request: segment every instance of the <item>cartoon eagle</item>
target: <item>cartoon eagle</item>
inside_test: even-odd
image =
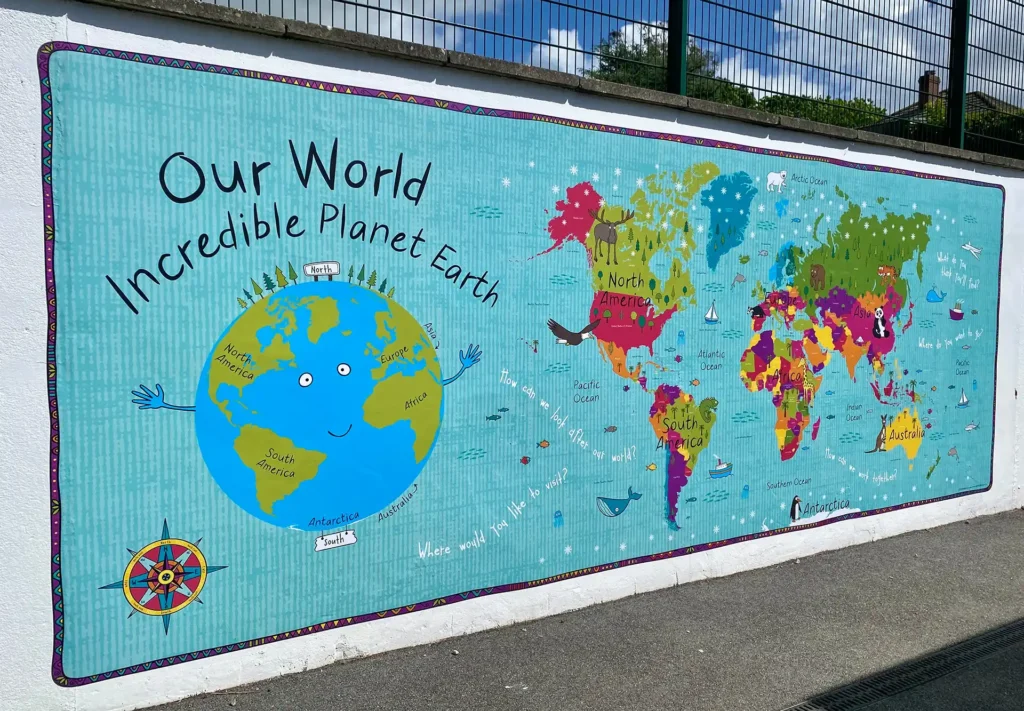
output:
[[[556,337],[557,343],[569,346],[576,346],[581,344],[586,338],[593,338],[591,332],[600,324],[600,320],[595,320],[579,332],[572,332],[562,326],[552,319],[548,319],[547,326]]]

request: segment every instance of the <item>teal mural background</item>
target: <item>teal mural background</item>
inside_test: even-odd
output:
[[[60,428],[59,497],[63,674],[74,679],[480,589],[506,587],[604,565],[787,528],[794,495],[823,509],[802,523],[985,490],[991,481],[995,356],[1003,193],[994,187],[846,167],[814,159],[688,144],[564,125],[522,114],[506,118],[255,79],[60,50],[48,59],[53,108],[52,178],[57,329],[55,359]],[[200,374],[213,346],[241,311],[237,301],[252,278],[281,266],[327,260],[375,270],[395,288],[394,298],[434,335],[443,376],[459,371],[459,351],[479,343],[483,358],[445,389],[444,418],[431,458],[394,513],[349,525],[356,543],[316,552],[316,532],[289,530],[260,521],[231,501],[212,477],[199,449],[192,412],[138,410],[131,391],[160,382],[170,403],[194,405]],[[781,247],[810,243],[859,207],[862,219],[930,221],[919,279],[915,259],[900,266],[913,306],[886,315],[897,336],[879,374],[861,357],[851,380],[842,355],[833,352],[809,410],[818,436],[807,426],[791,459],[781,460],[771,394],[747,390],[739,366],[753,336],[750,313],[757,283],[772,291],[771,271]],[[734,220],[746,223],[732,248],[708,249],[706,234],[721,223],[706,182],[687,204],[685,236],[665,211],[665,250],[648,261],[659,281],[670,281],[675,257],[693,285],[650,346],[626,350],[623,364],[643,375],[623,378],[592,338],[575,347],[555,344],[548,318],[576,331],[591,321],[594,277],[585,247],[558,226],[571,227],[583,191],[599,191],[609,210],[638,209],[637,186],[647,188],[649,206],[671,194],[672,172],[707,163],[737,183]],[[134,552],[161,538],[165,519],[171,536],[197,544],[211,567],[200,600],[169,616],[167,628],[155,617],[134,613],[120,589],[100,589],[121,579]],[[648,420],[660,386],[678,386],[698,404],[715,398],[715,421],[679,492],[677,514],[667,512],[672,459]],[[420,204],[339,183],[331,192],[316,175],[304,189],[291,162],[289,139],[303,157],[312,140],[324,156],[337,136],[340,170],[354,159],[391,168],[401,153],[410,178],[432,165]],[[262,214],[298,215],[305,235],[268,238],[207,259],[195,256],[200,233],[217,234],[240,214],[251,220],[254,202]],[[381,222],[424,238],[421,258],[317,230],[323,202],[344,205],[350,221]],[[192,203],[175,205],[160,189],[160,166],[177,151],[199,162],[207,176],[206,192]],[[140,267],[154,271],[164,252],[173,271],[182,242],[191,239],[194,268],[147,290],[132,312],[106,279],[121,285]],[[869,454],[881,414],[894,415],[916,410],[924,436],[913,459],[903,448]],[[446,243],[448,260],[499,285],[494,307],[451,283],[430,263]],[[238,160],[248,193],[218,191],[209,166],[228,174]],[[784,211],[766,187],[768,173],[788,171]],[[597,500],[629,499],[620,516],[603,515]],[[711,479],[716,457],[733,465],[731,477]],[[251,164],[266,161],[258,197],[251,182]],[[179,161],[169,174],[180,188],[188,183]],[[965,320],[952,322],[948,310],[962,300]],[[696,244],[687,254],[667,249],[688,239]],[[704,322],[713,300],[720,323]],[[896,394],[883,394],[893,372]],[[926,300],[933,285],[944,301]],[[352,464],[372,472],[373,460]]]

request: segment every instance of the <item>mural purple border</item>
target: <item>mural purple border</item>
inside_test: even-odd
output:
[[[1001,189],[1005,213],[1005,189],[1001,185],[764,148],[753,147],[722,141],[631,129],[517,111],[489,109],[456,102],[241,69],[54,41],[41,46],[37,57],[41,86],[42,140],[41,152],[48,326],[46,359],[50,425],[51,559],[54,641],[51,678],[60,686],[73,687],[163,667],[323,631],[432,608],[482,596],[530,588],[573,578],[657,560],[682,556],[798,530],[807,529],[990,491],[994,476],[992,471],[986,488],[845,515],[830,520],[747,535],[591,567],[528,582],[507,584],[459,593],[379,612],[343,618],[283,633],[138,664],[104,673],[78,678],[65,676],[63,666],[64,618],[60,552],[61,532],[61,509],[59,479],[59,426],[55,349],[57,329],[57,310],[53,260],[55,231],[52,189],[53,112],[48,61],[56,51],[69,51],[164,67],[269,81],[334,93],[402,101],[445,110],[497,118],[546,122],[568,127],[795,159],[823,162],[853,169],[887,173]],[[998,363],[998,304],[997,300],[996,357]],[[1002,260],[1002,231],[1000,237],[1000,281]],[[993,429],[995,424],[995,408],[993,404]]]

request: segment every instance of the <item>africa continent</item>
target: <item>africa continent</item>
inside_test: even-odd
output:
[[[907,319],[899,329],[895,326],[907,301],[910,286],[902,274],[907,265],[915,265],[920,280],[923,253],[927,248],[930,216],[920,213],[904,216],[886,212],[883,217],[865,215],[862,208],[837,188],[835,193],[848,204],[835,228],[823,229],[823,214],[813,222],[813,246],[806,250],[789,242],[781,247],[769,276],[775,283],[770,291],[759,293],[759,302],[751,309],[750,326],[754,334],[740,359],[740,379],[751,392],[769,391],[776,411],[775,433],[781,460],[791,459],[800,448],[806,428],[810,424],[814,398],[824,381],[823,371],[834,352],[843,357],[850,380],[856,381],[856,368],[864,358],[876,374],[884,372],[886,356],[895,349],[897,338],[913,324],[913,303],[909,303]],[[909,458],[916,456],[917,447],[904,446]],[[879,312],[886,327],[882,333],[877,326]]]

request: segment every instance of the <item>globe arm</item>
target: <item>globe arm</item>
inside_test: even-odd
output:
[[[467,367],[463,366],[456,375],[449,378],[443,379],[441,383],[443,387],[457,380],[465,371]]]
[[[181,406],[169,404],[165,403],[163,407],[170,410],[195,412],[196,408],[195,406]]]
[[[448,385],[456,380],[469,368],[478,363],[482,355],[482,350],[474,344],[470,344],[466,350],[460,350],[459,356],[461,367],[458,373],[450,378],[442,379],[442,386]]]

